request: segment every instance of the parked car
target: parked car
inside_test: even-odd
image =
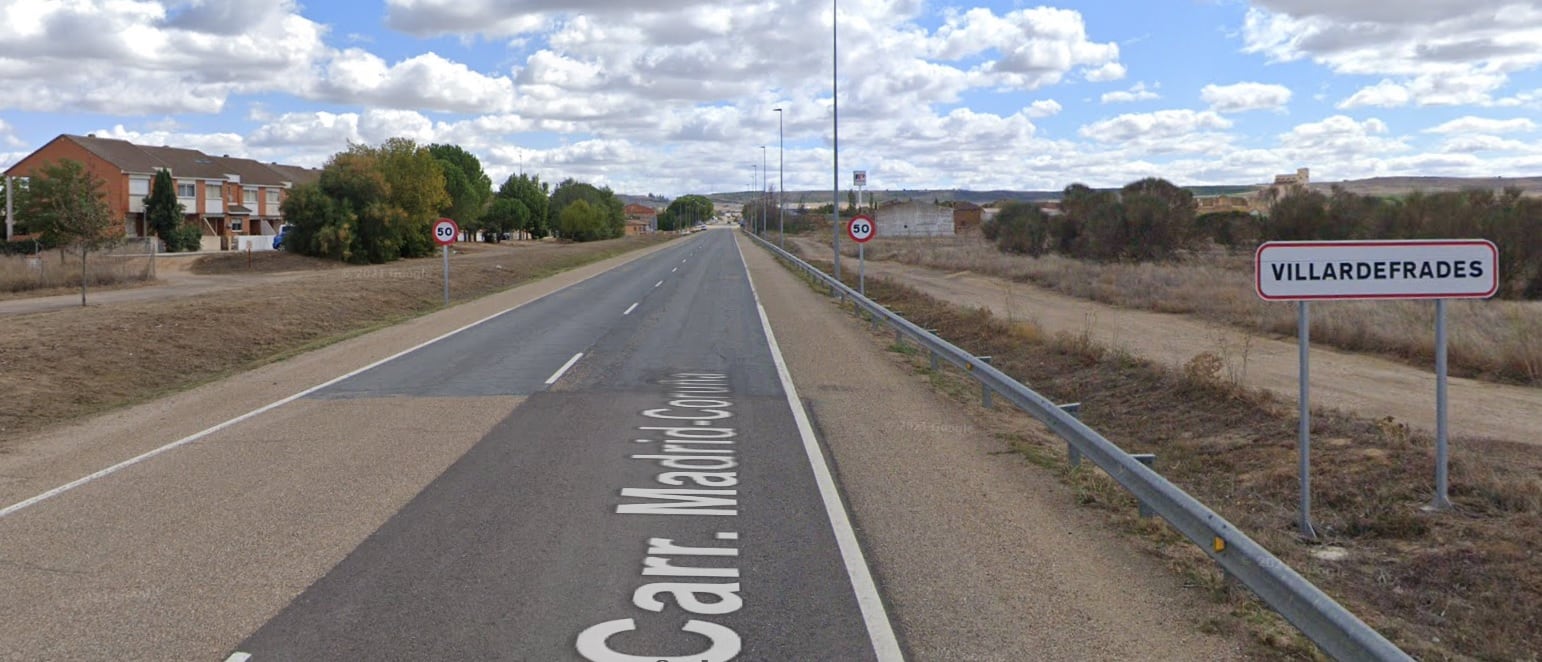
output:
[[[288,233],[289,233],[293,226],[289,224],[286,224],[280,227],[279,233],[274,236],[272,243],[272,248],[275,250],[279,250],[283,248],[283,245]]]

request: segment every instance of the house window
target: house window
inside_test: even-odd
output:
[[[129,194],[132,196],[149,196],[150,182],[149,178],[136,177],[132,177],[129,183]]]
[[[206,184],[205,193],[205,199],[210,202],[215,201],[223,201],[222,196],[222,186],[219,184]]]
[[[177,196],[180,198],[192,198],[196,197],[196,191],[195,184],[191,182],[179,182],[176,184],[177,192]]]
[[[279,204],[279,191],[275,189],[269,189],[266,191],[267,197],[267,203],[270,205],[275,205]]]
[[[246,205],[253,206],[257,204],[257,189],[254,187],[246,187],[243,192],[244,194],[244,204]]]
[[[239,218],[235,218],[230,220],[230,228],[232,232],[238,233],[243,231],[243,220]]]

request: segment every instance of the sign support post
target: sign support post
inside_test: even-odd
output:
[[[852,217],[847,227],[847,234],[859,246],[859,294],[865,297],[865,243],[872,239],[876,232],[876,225],[871,217],[859,214]]]
[[[1436,450],[1435,463],[1435,494],[1425,511],[1445,511],[1454,507],[1449,499],[1448,359],[1447,298],[1487,299],[1499,290],[1498,248],[1488,240],[1453,240],[1281,241],[1262,244],[1255,255],[1255,276],[1258,296],[1267,301],[1294,301],[1299,303],[1298,336],[1300,343],[1300,525],[1302,538],[1316,540],[1310,517],[1309,301],[1317,300],[1433,299],[1435,303]]]
[[[1300,495],[1299,504],[1299,531],[1302,538],[1308,540],[1318,540],[1311,518],[1310,459],[1310,365],[1309,361],[1310,331],[1310,302],[1301,300],[1298,304],[1299,380],[1299,399],[1298,440]]]
[[[1436,438],[1435,495],[1426,509],[1436,511],[1450,510],[1452,506],[1448,496],[1448,469],[1449,449],[1447,373],[1448,366],[1446,312],[1446,299],[1437,299],[1435,327],[1436,343]]]
[[[450,245],[458,241],[460,231],[458,225],[450,218],[440,218],[434,224],[432,230],[432,239],[442,247],[443,259],[443,305],[448,308],[450,301],[450,276],[449,255]]]

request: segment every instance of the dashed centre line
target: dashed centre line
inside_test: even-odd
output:
[[[623,314],[623,316],[629,315],[632,312],[639,306],[639,303],[634,303],[627,308]]]
[[[661,280],[655,284],[654,288],[659,288],[664,282],[665,281]]]
[[[581,352],[576,354],[571,358],[567,362],[545,381],[546,385],[550,386],[560,379],[566,372],[585,355]]]

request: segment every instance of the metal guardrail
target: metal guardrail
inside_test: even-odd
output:
[[[1086,425],[1069,412],[990,365],[988,357],[976,357],[867,298],[827,274],[752,233],[746,233],[767,249],[830,288],[832,295],[848,299],[876,320],[894,327],[897,339],[907,336],[930,351],[932,355],[970,373],[989,392],[995,393],[1043,423],[1068,443],[1072,452],[1090,459],[1152,511],[1171,524],[1226,571],[1336,660],[1408,660],[1412,658],[1222,517]]]

